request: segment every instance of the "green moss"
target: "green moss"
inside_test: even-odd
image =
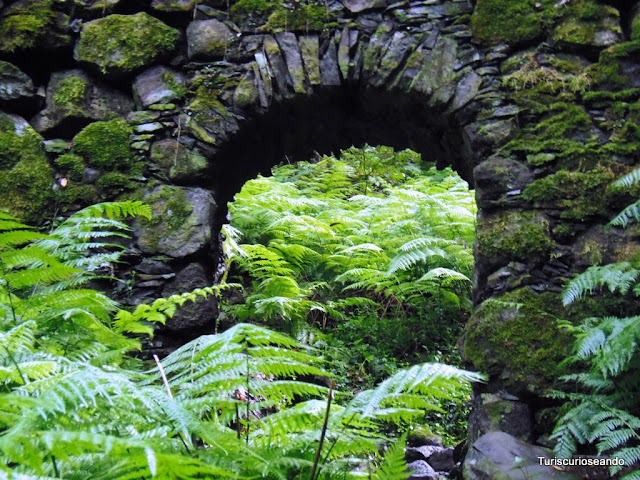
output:
[[[595,215],[602,215],[606,213],[607,206],[606,193],[607,187],[615,177],[612,171],[605,169],[595,169],[591,171],[583,172],[561,170],[553,174],[533,182],[523,192],[523,198],[543,206],[562,209],[561,218],[582,221]]]
[[[141,12],[134,15],[112,15],[90,22],[84,26],[75,50],[76,59],[96,64],[105,73],[114,72],[128,72],[147,65],[154,60],[171,52],[174,48],[179,35],[178,31],[166,25],[159,20],[145,13]]]
[[[129,175],[119,172],[110,172],[101,176],[96,183],[96,184],[101,190],[106,197],[112,197],[130,189],[132,184]]]
[[[511,212],[499,213],[482,219],[478,226],[477,240],[480,254],[492,257],[526,260],[536,255],[546,255],[555,245],[550,236],[548,220],[542,215],[536,212]]]
[[[325,30],[332,25],[333,16],[323,3],[311,0],[296,3],[294,9],[281,0],[238,0],[231,9],[232,19],[237,22],[244,23],[248,22],[257,25],[262,25],[261,30],[272,31],[280,31],[284,30],[291,31]]]
[[[33,48],[41,38],[46,35],[48,26],[54,21],[55,15],[52,9],[53,0],[35,0],[22,4],[6,7],[5,17],[0,22],[0,51],[5,52],[11,52]]]
[[[0,116],[0,192],[0,210],[8,213],[25,221],[36,224],[41,223],[49,208],[53,197],[52,187],[53,179],[53,172],[41,147],[42,138],[29,127],[24,127],[20,133],[16,133],[13,123],[6,117]]]
[[[597,32],[606,30],[617,34],[621,33],[618,19],[619,15],[618,11],[611,7],[601,5],[593,1],[580,1],[571,6],[571,14],[566,16],[565,20],[554,30],[553,37],[553,41],[577,45],[589,45],[594,44]]]
[[[184,85],[177,81],[175,75],[170,72],[166,71],[161,74],[161,79],[168,87],[172,91],[176,94],[176,98],[179,99],[183,98],[188,92],[188,88]]]
[[[541,37],[545,30],[545,22],[553,2],[546,0],[541,1],[541,8],[536,8],[536,2],[529,0],[478,0],[471,19],[472,31],[475,38],[485,44],[495,45],[503,42],[515,45],[534,40]]]
[[[588,103],[605,102],[616,102],[637,100],[640,96],[640,89],[636,88],[631,88],[616,92],[606,91],[596,91],[586,92],[583,96],[583,100]]]
[[[281,8],[277,9],[268,17],[267,28],[271,30],[305,31],[312,30],[323,30],[328,22],[327,10],[325,6],[313,3],[302,4],[299,8],[292,10]]]
[[[555,153],[556,158],[583,154],[585,149],[584,140],[575,140],[571,138],[577,134],[587,134],[592,126],[591,118],[582,106],[563,102],[559,102],[548,106],[549,113],[546,118],[535,124],[522,130],[517,137],[508,143],[505,148],[510,151],[520,151],[532,155],[543,153]],[[540,161],[540,156],[534,158]]]
[[[640,12],[637,12],[633,18],[631,26],[631,33],[630,37],[632,41],[636,41],[640,40]]]
[[[68,76],[61,81],[53,97],[54,103],[58,106],[70,111],[78,110],[78,106],[84,101],[87,84],[82,78],[75,76]]]
[[[565,21],[553,32],[553,41],[581,45],[589,44],[593,42],[596,33],[598,29],[598,25],[593,23],[583,22],[575,18],[570,18]]]
[[[162,251],[162,240],[179,231],[184,232],[190,228],[189,220],[193,212],[193,205],[188,201],[184,188],[162,185],[142,199],[152,208],[152,214],[150,219],[141,218],[137,219],[144,230],[143,236],[140,240],[146,251]]]
[[[527,287],[507,293],[496,299],[487,300],[478,308],[467,326],[463,346],[463,357],[479,370],[504,381],[507,390],[519,392],[526,391],[539,393],[552,388],[559,375],[568,372],[559,364],[569,352],[573,343],[571,335],[558,328],[558,319],[575,318],[575,311],[565,310],[561,304],[559,295],[550,293],[536,294]]]
[[[83,180],[85,165],[82,157],[78,155],[67,153],[56,158],[55,161],[57,167],[64,176],[73,181],[78,181]]]
[[[85,206],[97,203],[101,200],[96,191],[95,187],[89,185],[77,184],[73,182],[69,182],[65,188],[61,188],[56,191],[56,201],[62,211],[76,210]]]
[[[14,124],[0,113],[0,169],[10,169],[14,167],[24,155],[40,151],[40,146],[42,139],[37,133],[30,128],[26,128],[19,136],[15,131]]]
[[[240,0],[231,7],[232,17],[245,17],[248,15],[260,16],[269,14],[274,9],[275,9],[278,2],[267,0]]]
[[[127,170],[133,162],[133,154],[130,145],[129,137],[132,133],[132,129],[124,119],[113,119],[115,120],[95,122],[89,125],[79,132],[73,140],[73,153],[83,156],[89,165],[108,170]]]
[[[604,50],[600,54],[599,61],[595,64],[591,66],[588,73],[594,84],[613,89],[628,89],[629,84],[629,80],[623,71],[621,60],[631,54],[634,54],[640,50],[640,40],[632,40],[634,41],[614,45]]]

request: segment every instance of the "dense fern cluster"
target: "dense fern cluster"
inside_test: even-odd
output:
[[[586,364],[587,371],[565,377],[568,382],[579,387],[579,392],[555,394],[567,400],[567,411],[559,421],[554,434],[557,443],[556,452],[565,458],[575,453],[579,444],[595,444],[599,453],[623,459],[626,467],[611,467],[612,475],[622,471],[624,480],[640,480],[640,315],[623,318],[613,316],[586,319],[581,325],[574,326],[569,323],[563,325],[576,335],[575,353],[568,361]],[[640,261],[625,261],[601,266],[593,266],[572,280],[565,290],[563,299],[565,304],[577,301],[584,296],[598,291],[602,294],[615,294],[636,297],[640,296]],[[625,227],[631,222],[640,220],[640,199],[626,208],[612,221],[613,225]],[[615,187],[628,188],[640,182],[640,170],[636,170],[617,181]]]
[[[409,362],[445,356],[451,361],[453,348],[470,307],[470,276],[473,260],[471,248],[474,237],[475,203],[466,183],[449,168],[438,172],[432,164],[422,162],[419,155],[409,150],[397,153],[387,147],[344,150],[339,158],[325,156],[314,161],[276,167],[272,177],[249,180],[230,205],[231,225],[225,228],[227,254],[243,275],[241,281],[246,285],[246,303],[227,306],[226,312],[241,320],[262,320],[294,332],[302,325],[317,327],[348,345],[356,363],[365,365],[367,371],[384,373],[384,366],[395,358]]]
[[[221,334],[200,337],[155,364],[145,365],[127,353],[141,347],[135,336],[152,333],[152,322],[162,322],[184,303],[203,295],[217,294],[227,286],[209,287],[159,300],[131,311],[122,310],[106,296],[83,285],[88,280],[107,273],[112,261],[117,261],[119,248],[99,240],[125,234],[127,226],[114,217],[148,213],[148,207],[138,203],[96,205],[71,217],[50,234],[41,234],[3,214],[0,222],[0,479],[33,480],[61,478],[87,480],[232,478],[236,479],[349,478],[363,476],[399,480],[406,477],[401,445],[392,448],[384,463],[376,470],[378,452],[387,441],[381,426],[423,417],[425,409],[438,409],[440,401],[455,397],[466,382],[482,380],[480,375],[439,364],[423,364],[399,373],[374,388],[352,397],[336,391],[331,380],[328,387],[319,380],[329,376],[317,352],[286,336],[255,325],[239,324]]]

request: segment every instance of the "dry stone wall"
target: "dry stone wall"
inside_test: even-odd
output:
[[[366,142],[416,150],[441,165],[451,165],[475,187],[479,207],[474,296],[476,308],[461,345],[466,362],[492,376],[478,400],[477,413],[497,405],[483,400],[503,391],[509,395],[499,402],[498,418],[477,419],[478,436],[488,429],[509,430],[502,418],[512,409],[531,418],[531,430],[510,432],[527,439],[548,430],[540,395],[553,386],[558,362],[571,341],[556,330],[556,318],[578,319],[605,308],[595,303],[563,311],[557,296],[567,278],[591,264],[639,255],[635,232],[604,228],[613,213],[632,197],[610,189],[611,181],[637,165],[640,140],[640,62],[640,17],[629,2],[484,0],[342,0],[282,2],[278,0],[21,0],[0,2],[0,141],[0,208],[31,222],[44,222],[93,202],[121,198],[145,199],[153,208],[153,219],[136,223],[123,299],[133,304],[216,280],[220,274],[219,228],[225,220],[226,204],[245,181],[283,160],[294,161]],[[211,331],[216,314],[215,303],[203,302],[171,321],[165,341]],[[605,306],[613,313],[631,308],[623,304]]]

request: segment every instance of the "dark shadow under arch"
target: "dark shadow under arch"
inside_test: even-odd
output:
[[[379,89],[360,89],[348,86],[338,87],[326,87],[309,96],[300,96],[274,103],[267,111],[242,124],[240,128],[212,159],[214,181],[212,186],[220,209],[216,229],[225,221],[228,203],[247,180],[254,178],[259,174],[269,175],[272,167],[282,162],[308,160],[316,154],[336,153],[351,146],[384,145],[399,149],[409,148],[421,154],[425,161],[434,161],[440,169],[450,165],[473,187],[472,166],[465,156],[462,135],[451,115],[441,113],[425,104],[424,97],[410,94]]]

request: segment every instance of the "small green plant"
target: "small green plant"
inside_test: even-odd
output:
[[[363,389],[394,373],[398,367],[424,361],[458,362],[454,346],[470,310],[471,247],[474,237],[475,203],[467,185],[450,169],[439,171],[411,151],[396,152],[384,147],[345,150],[339,159],[330,156],[275,168],[273,177],[256,179],[247,183],[230,206],[231,224],[225,227],[225,251],[231,267],[230,276],[245,286],[244,303],[222,304],[226,312],[239,321],[258,321],[296,335],[304,335],[313,344],[324,346],[326,355],[335,360],[335,371],[345,377],[349,388]],[[447,429],[458,422],[434,418],[440,425],[439,432],[447,437]],[[460,412],[461,405],[451,409]]]
[[[566,361],[586,365],[587,371],[566,376],[565,380],[579,386],[579,391],[571,393],[557,393],[556,397],[567,400],[567,411],[560,419],[553,434],[557,442],[556,453],[564,458],[575,454],[579,444],[595,444],[599,453],[624,460],[624,466],[612,466],[610,470],[612,475],[623,473],[622,478],[626,480],[640,480],[640,393],[638,381],[640,374],[640,316],[634,315],[623,318],[612,316],[586,319],[581,325],[574,326],[568,323],[564,326],[576,335],[575,354]],[[564,303],[569,304],[577,301],[584,296],[606,288],[610,294],[620,294],[630,298],[640,296],[640,264],[636,261],[628,261],[591,267],[568,284],[563,296]],[[631,222],[640,220],[640,199],[627,207],[612,221],[613,225],[625,227]],[[635,170],[617,181],[613,186],[628,188],[640,182],[640,170]]]
[[[426,410],[439,409],[439,401],[456,397],[469,381],[483,381],[482,375],[439,364],[416,365],[355,396],[323,385],[330,375],[318,351],[287,336],[259,326],[241,323],[220,334],[199,337],[153,365],[144,363],[128,353],[140,349],[140,337],[153,334],[153,324],[172,316],[182,304],[215,294],[234,285],[206,287],[124,310],[102,293],[86,287],[86,281],[106,276],[122,250],[111,239],[126,236],[127,226],[117,218],[150,214],[149,207],[137,201],[94,205],[70,217],[46,235],[5,214],[0,214],[0,443],[0,478],[89,478],[99,480],[152,479],[249,478],[277,480],[289,478],[339,479],[352,477],[353,466],[379,460],[380,448],[391,440],[384,434],[390,425],[423,418]],[[384,479],[406,478],[401,443],[396,445],[372,475]]]

